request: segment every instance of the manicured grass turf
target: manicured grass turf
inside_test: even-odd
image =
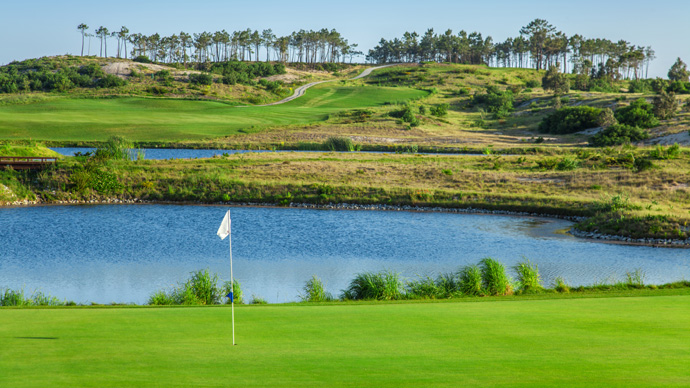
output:
[[[351,387],[490,386],[646,386],[686,386],[690,380],[690,333],[686,327],[690,316],[690,294],[670,296],[582,299],[507,300],[473,303],[429,303],[266,306],[244,306],[236,309],[238,346],[231,346],[230,308],[154,308],[0,309],[0,387],[61,387],[90,386],[185,387],[189,386],[304,387],[347,386]]]
[[[95,99],[54,98],[29,104],[0,106],[0,139],[69,140],[80,141],[105,140],[112,135],[120,135],[134,141],[168,141],[212,138],[236,134],[241,130],[252,133],[269,126],[300,124],[325,120],[329,114],[348,109],[378,106],[388,102],[403,101],[428,95],[425,91],[406,88],[364,87],[342,87],[335,85],[322,85],[309,90],[304,96],[288,103],[275,106],[238,108],[216,101],[196,101],[168,99],[126,98]]]

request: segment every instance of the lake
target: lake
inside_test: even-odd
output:
[[[541,218],[422,212],[329,210],[237,207],[231,208],[234,272],[247,299],[255,294],[271,302],[296,301],[304,284],[313,274],[325,281],[327,290],[338,296],[357,272],[393,270],[407,278],[453,271],[491,255],[509,267],[526,257],[538,265],[546,285],[559,275],[575,286],[624,278],[626,271],[642,269],[647,283],[663,283],[690,278],[690,251],[685,249],[657,248],[599,243],[575,238],[559,231],[572,225],[567,221]],[[228,207],[177,205],[96,205],[92,206],[47,206],[0,209],[0,288],[24,289],[29,294],[36,290],[79,303],[145,303],[154,291],[170,288],[187,279],[192,271],[206,268],[229,280],[228,240],[221,241],[215,234]]]

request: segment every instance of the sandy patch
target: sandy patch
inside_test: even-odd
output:
[[[680,145],[690,145],[690,134],[687,130],[679,133],[665,135],[651,139],[646,142],[647,144],[658,145],[672,145],[676,143]]]
[[[172,75],[177,77],[200,73],[199,71],[191,70],[178,70],[174,68],[162,65],[149,63],[142,63],[130,61],[118,61],[103,66],[103,70],[108,74],[112,74],[122,78],[128,77],[133,69],[139,71],[143,68],[152,72],[157,72],[163,70],[168,70]]]

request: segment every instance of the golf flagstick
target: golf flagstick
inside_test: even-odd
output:
[[[230,289],[227,297],[230,298],[231,303],[232,319],[232,337],[233,345],[236,345],[235,338],[234,308],[234,280],[232,262],[232,250],[231,233],[231,229],[230,210],[228,210],[216,234],[223,240],[227,237],[229,238],[229,246],[230,266],[231,274]]]

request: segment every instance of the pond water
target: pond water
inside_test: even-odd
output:
[[[144,148],[144,159],[151,160],[180,159],[209,158],[217,155],[254,152],[270,152],[265,150],[256,150],[252,151],[244,150],[201,149],[175,149],[153,148]],[[95,151],[95,148],[81,147],[55,147],[57,148],[50,148],[62,155],[69,156],[73,156],[78,152],[83,153]]]
[[[210,158],[217,155],[243,153],[268,152],[274,152],[267,150],[234,150],[212,149],[176,149],[154,148],[144,148],[144,159],[149,160],[183,159],[204,158]],[[56,147],[50,149],[57,152],[62,155],[69,156],[73,156],[78,152],[83,154],[87,152],[95,151],[95,148],[81,147]],[[278,151],[281,152],[321,153],[325,151],[314,151],[289,150],[285,151]],[[380,151],[356,151],[359,153],[387,153]],[[460,154],[445,154],[421,153],[427,155],[462,155]],[[134,156],[137,151],[133,150]],[[337,151],[340,152],[347,152],[345,151]]]
[[[488,256],[496,258],[509,267],[526,257],[538,264],[545,283],[549,284],[557,276],[563,276],[571,286],[624,278],[626,271],[642,269],[648,283],[662,283],[690,278],[690,251],[683,249],[657,248],[608,244],[587,241],[557,232],[570,226],[568,221],[523,217],[392,211],[349,211],[273,208],[239,208],[231,208],[234,272],[247,297],[260,296],[271,302],[296,301],[305,282],[314,274],[323,279],[329,292],[338,296],[357,272],[391,270],[410,278],[452,271]],[[227,208],[215,206],[163,205],[98,205],[94,206],[53,206],[0,209],[0,288],[24,289],[29,294],[36,290],[80,303],[144,303],[154,291],[170,288],[187,279],[192,271],[206,268],[229,280],[228,240],[221,241],[215,234]]]

